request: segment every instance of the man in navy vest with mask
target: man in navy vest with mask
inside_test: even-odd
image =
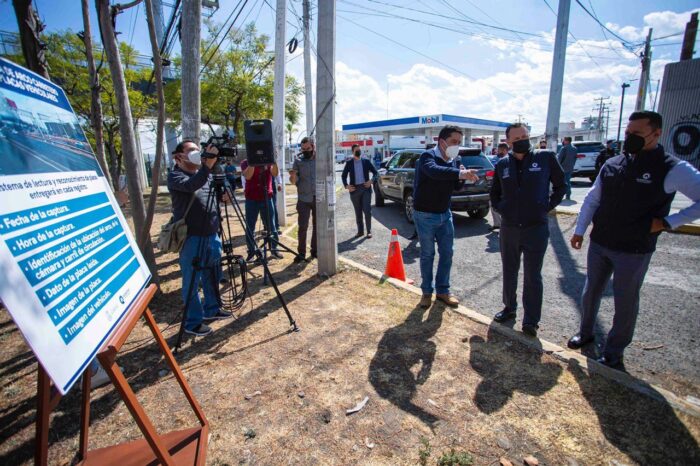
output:
[[[523,304],[524,312],[522,332],[535,338],[540,320],[543,295],[543,287],[541,271],[549,237],[548,212],[556,207],[561,201],[565,192],[564,174],[554,152],[544,150],[532,151],[527,127],[518,122],[506,128],[506,138],[512,152],[496,164],[496,173],[490,194],[492,207],[501,215],[500,245],[503,275],[503,297],[504,309],[494,316],[495,322],[503,322],[516,318],[517,298],[517,280],[522,254],[524,269]]]
[[[439,133],[437,146],[422,153],[416,164],[413,188],[414,200],[414,221],[420,244],[420,261],[422,298],[419,305],[425,309],[432,305],[432,294],[435,289],[437,299],[452,307],[457,307],[459,303],[458,299],[450,293],[450,274],[453,254],[454,228],[450,206],[451,193],[466,181],[473,183],[479,180],[476,170],[466,170],[459,159],[459,148],[463,138],[463,133],[458,127],[449,125],[442,128]],[[434,282],[433,269],[436,242],[439,258]]]
[[[615,310],[612,327],[607,337],[602,355],[597,361],[613,368],[623,368],[623,352],[632,340],[639,308],[640,290],[660,233],[677,228],[700,217],[700,172],[688,163],[666,153],[658,142],[662,132],[662,116],[655,112],[641,111],[630,114],[622,153],[606,161],[583,203],[574,234],[570,241],[573,248],[580,249],[587,226],[593,222],[587,258],[587,277],[582,296],[582,317],[579,332],[569,340],[568,346],[574,350],[594,341],[593,329],[603,293],[612,275]],[[673,215],[668,215],[676,191],[680,191],[694,201],[692,205]]]

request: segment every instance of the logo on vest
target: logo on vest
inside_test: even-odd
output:
[[[652,182],[650,173],[644,173],[641,178],[637,178],[636,181],[639,183],[647,184],[651,184]]]
[[[532,172],[541,171],[541,167],[538,166],[538,163],[534,162],[533,162],[528,170]]]
[[[509,167],[505,167],[503,173],[503,178],[509,178],[510,176],[509,171]]]

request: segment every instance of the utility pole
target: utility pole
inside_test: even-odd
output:
[[[601,98],[593,99],[598,102],[597,111],[598,111],[598,115],[596,123],[596,127],[598,132],[598,139],[603,139],[603,128],[604,114],[606,106],[605,100],[609,99],[609,97],[601,97]],[[592,109],[596,111],[596,108]]]
[[[181,17],[185,19],[182,23],[181,34],[182,75],[181,84],[181,93],[182,97],[181,110],[182,130],[184,138],[191,138],[199,142],[200,134],[201,108],[199,75],[200,67],[201,14],[201,0],[183,0],[182,13]]]
[[[608,139],[608,135],[610,118],[610,112],[611,112],[609,104],[606,104],[604,108],[605,114],[606,112],[605,123],[605,138],[603,139],[607,140]]]
[[[303,0],[303,35],[304,47],[303,51],[304,69],[306,121],[306,135],[312,138],[314,129],[314,121],[313,100],[311,66],[311,50],[310,27],[310,9],[309,0]]]
[[[317,223],[318,271],[320,276],[333,276],[337,271],[337,252],[335,210],[336,206],[334,162],[334,151],[335,71],[335,55],[336,35],[335,31],[336,11],[336,0],[325,0],[318,3],[317,87],[316,112],[318,122],[316,126],[317,145],[316,166],[316,207],[318,216]]]
[[[272,128],[273,132],[273,143],[279,169],[280,173],[284,174],[285,166],[285,153],[284,142],[285,120],[285,47],[286,43],[285,39],[286,29],[286,0],[277,0],[276,5],[275,53],[274,66],[273,122]],[[286,207],[285,198],[286,190],[282,182],[282,190],[277,193],[276,198],[276,207],[278,216],[281,226],[286,226]]]
[[[651,57],[651,50],[650,45],[653,28],[650,28],[646,39],[644,51],[642,55],[642,68],[636,102],[635,111],[639,111],[644,110],[646,103],[647,90],[650,73]]]
[[[570,12],[570,0],[559,0],[557,23],[552,69],[547,117],[545,134],[548,148],[556,150],[558,138],[559,124],[563,86],[569,18]]]
[[[696,13],[692,13],[690,22],[687,23],[684,37],[680,59],[681,61],[688,60],[693,58],[694,48],[697,33],[698,25],[698,12],[694,12]]]
[[[627,88],[631,87],[629,83],[624,83],[621,85],[622,91],[621,95],[620,108],[619,119],[617,136],[616,141],[620,141],[621,127],[621,122],[623,114],[623,109],[625,93],[626,88]]]
[[[165,52],[165,42],[167,38],[165,32],[165,25],[162,0],[152,0],[152,4],[157,38],[161,56],[163,56]],[[167,148],[166,152],[169,162],[172,162],[172,153],[177,143],[177,134],[174,126],[166,121],[165,130],[165,144]],[[162,69],[164,80],[172,79],[172,71],[171,67],[164,64]]]

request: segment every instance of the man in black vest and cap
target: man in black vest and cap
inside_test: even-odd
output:
[[[626,129],[622,155],[615,156],[604,163],[594,184],[584,200],[574,233],[570,241],[573,248],[580,249],[586,229],[592,220],[593,226],[587,258],[587,277],[582,296],[582,317],[579,332],[568,341],[569,348],[578,349],[594,340],[593,329],[603,293],[612,274],[615,309],[612,327],[608,334],[602,356],[597,361],[613,368],[623,368],[623,352],[632,340],[639,308],[640,290],[660,233],[671,230],[700,218],[700,172],[688,163],[666,153],[658,142],[662,132],[662,116],[656,112],[640,111],[631,114]],[[668,215],[676,191],[680,191],[694,201],[692,205],[673,215]]]
[[[527,127],[517,122],[506,129],[506,140],[513,151],[496,164],[496,172],[490,194],[492,207],[501,215],[500,245],[503,274],[503,297],[504,309],[494,316],[495,322],[504,322],[515,318],[517,305],[517,281],[522,254],[524,269],[523,306],[524,312],[522,331],[529,336],[536,337],[543,299],[543,287],[541,271],[549,237],[548,212],[553,209],[561,202],[565,192],[564,174],[554,152],[545,150],[532,151]]]

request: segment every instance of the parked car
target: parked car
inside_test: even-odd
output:
[[[374,187],[375,193],[375,205],[379,207],[384,206],[387,199],[402,204],[407,221],[413,224],[413,185],[416,164],[424,149],[408,149],[397,152],[388,162],[382,163],[377,180]],[[462,188],[454,191],[451,200],[451,211],[465,211],[471,218],[484,218],[489,212],[489,193],[495,172],[493,166],[487,157],[477,148],[460,148],[459,154],[462,164],[468,169],[474,169],[478,170],[479,181],[474,184],[464,184]]]
[[[601,150],[606,147],[603,143],[595,141],[573,141],[572,144],[577,148],[577,156],[572,177],[586,177],[594,182],[597,175],[595,165],[596,160]]]

